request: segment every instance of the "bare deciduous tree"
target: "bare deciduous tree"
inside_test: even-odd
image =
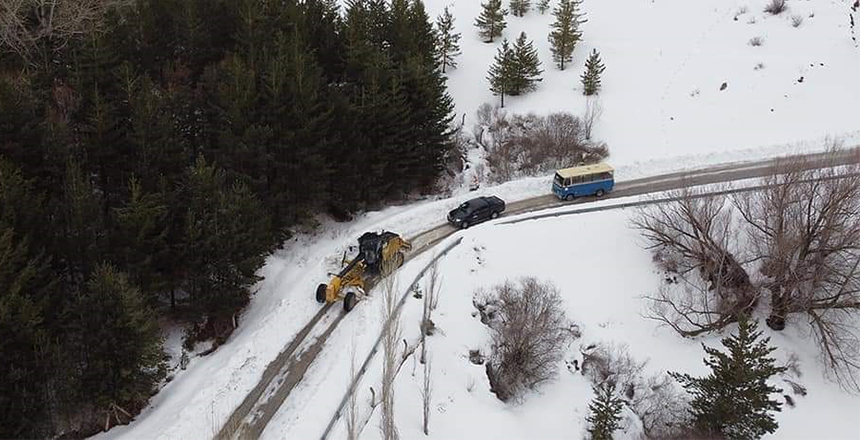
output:
[[[423,307],[422,320],[420,324],[422,348],[420,362],[425,364],[427,345],[425,339],[433,332],[434,325],[431,318],[432,312],[438,305],[439,296],[441,288],[441,284],[439,279],[438,260],[431,265],[426,274],[425,283],[425,293]]]
[[[349,397],[346,420],[348,440],[358,440],[358,420],[357,393],[353,391]],[[353,342],[351,353],[350,378],[356,378],[356,373],[355,342]]]
[[[527,389],[532,389],[553,377],[566,345],[571,339],[570,324],[562,308],[560,294],[556,287],[549,283],[542,283],[534,278],[523,278],[516,284],[509,281],[494,287],[491,294],[496,302],[495,321],[490,323],[492,346],[491,360],[486,366],[492,390],[501,401],[519,400]]]
[[[596,122],[598,122],[603,112],[603,108],[599,98],[595,96],[587,97],[586,105],[586,109],[582,119],[583,120],[585,139],[590,141],[592,134],[593,128]]]
[[[690,337],[722,328],[738,319],[740,313],[748,313],[757,304],[757,297],[746,271],[735,256],[732,228],[734,224],[731,210],[723,196],[704,196],[701,191],[685,188],[672,194],[677,198],[676,202],[654,205],[641,209],[632,224],[650,241],[650,248],[655,250],[656,257],[663,263],[665,270],[678,273],[673,279],[681,278],[679,283],[662,287],[657,295],[645,297],[651,301],[648,317],[666,324],[682,335]]]
[[[432,386],[431,377],[432,371],[430,359],[429,358],[425,360],[424,367],[424,371],[422,391],[421,392],[423,408],[423,430],[425,435],[429,435],[429,427],[430,409],[432,394]]]
[[[399,308],[397,307],[396,282],[396,277],[392,275],[382,279],[383,295],[383,375],[381,399],[382,406],[381,423],[380,427],[385,440],[395,440],[399,438],[394,418],[394,381],[400,365],[397,353],[398,342],[400,337],[399,316]]]
[[[860,167],[803,170],[803,164],[796,162],[779,165],[772,175],[765,179],[770,188],[763,191],[748,193],[735,199],[735,205],[746,223],[748,236],[760,261],[760,272],[765,278],[764,288],[770,292],[771,311],[766,323],[774,330],[784,330],[787,316],[794,313],[805,313],[812,331],[822,350],[825,364],[841,383],[855,389],[860,389],[856,373],[860,365],[860,339],[857,328],[860,305],[860,176]]]
[[[4,0],[0,5],[0,47],[4,51],[15,53],[29,65],[46,62],[38,52],[40,48],[49,51],[61,50],[68,42],[85,34],[101,30],[106,12],[112,7],[128,4],[130,0]]]

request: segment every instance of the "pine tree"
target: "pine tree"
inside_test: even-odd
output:
[[[564,70],[566,64],[572,60],[572,55],[576,45],[582,39],[582,34],[578,27],[587,20],[582,19],[583,14],[578,12],[581,0],[560,0],[559,5],[554,9],[553,14],[556,20],[551,26],[552,30],[549,36],[553,58],[560,70]]]
[[[173,265],[171,250],[167,240],[170,226],[168,205],[161,193],[145,194],[138,180],[132,179],[129,185],[130,199],[124,207],[115,210],[115,214],[120,231],[119,242],[121,251],[119,258],[133,283],[139,286],[146,302],[155,310],[159,305],[159,295],[171,289],[168,273]],[[173,300],[170,305],[176,305]]]
[[[508,11],[502,8],[502,0],[487,0],[487,2],[482,4],[483,10],[476,20],[475,24],[479,29],[479,35],[484,38],[486,43],[492,43],[496,37],[500,37],[506,26],[505,17]]]
[[[540,75],[544,72],[540,68],[540,61],[532,42],[527,40],[526,32],[522,32],[515,42],[512,50],[513,56],[514,71],[516,72],[514,83],[509,94],[516,95],[533,91],[536,87],[535,83],[541,81]]]
[[[461,54],[459,44],[461,38],[461,34],[454,31],[454,18],[448,7],[445,7],[442,15],[437,18],[436,24],[438,35],[438,40],[437,49],[438,53],[437,57],[442,67],[442,72],[446,73],[446,67],[456,68],[457,64],[454,58]]]
[[[247,186],[237,182],[229,182],[225,172],[209,164],[201,157],[188,171],[183,184],[181,202],[186,207],[184,222],[185,232],[182,244],[184,260],[189,274],[186,289],[190,294],[193,305],[200,315],[209,317],[209,324],[216,326],[231,321],[234,313],[246,305],[250,297],[250,287],[259,280],[256,272],[262,265],[272,243],[272,238],[269,220],[260,202]]]
[[[490,67],[488,79],[490,83],[490,90],[501,98],[501,107],[504,107],[504,97],[511,94],[517,82],[517,75],[514,54],[508,43],[507,38],[502,42],[502,46],[498,50],[494,60],[494,64]]]
[[[770,377],[785,371],[786,367],[775,366],[775,360],[767,356],[777,348],[769,346],[769,338],[759,340],[762,334],[754,321],[742,316],[739,321],[738,334],[722,339],[722,345],[728,349],[727,353],[702,345],[709,357],[703,361],[713,370],[707,377],[695,378],[687,374],[670,372],[671,376],[680,382],[693,397],[690,412],[693,417],[695,428],[704,436],[718,436],[735,439],[757,439],[766,434],[775,432],[778,426],[771,413],[780,411],[782,403],[770,399],[770,394],[782,391],[766,382]]]
[[[620,427],[622,400],[615,395],[615,383],[609,383],[594,389],[596,396],[589,405],[590,414],[586,419],[590,426],[588,430],[592,440],[611,440],[613,432]]]
[[[531,6],[531,0],[510,0],[510,9],[511,13],[515,16],[521,17],[525,15],[529,10]]]
[[[539,12],[543,15],[549,9],[550,5],[549,6],[550,0],[539,0],[537,7]]]
[[[138,289],[129,283],[127,277],[109,264],[100,264],[96,268],[83,290],[79,295],[75,306],[76,330],[79,340],[80,357],[79,364],[81,393],[100,410],[114,415],[113,405],[134,410],[150,397],[153,387],[164,374],[160,330],[154,315],[144,301]]]
[[[581,80],[584,95],[589,96],[596,94],[600,90],[601,84],[600,76],[605,69],[605,67],[600,59],[599,54],[594,48],[586,63],[586,71],[581,75]]]

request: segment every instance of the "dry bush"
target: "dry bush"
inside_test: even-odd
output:
[[[787,316],[797,313],[803,313],[821,349],[826,367],[842,385],[856,390],[860,389],[857,372],[860,367],[860,335],[857,328],[860,315],[860,208],[860,167],[803,170],[802,164],[795,162],[778,166],[773,175],[766,178],[767,190],[745,194],[734,199],[736,207],[747,224],[747,233],[760,263],[759,272],[764,278],[764,287],[770,294],[771,311],[766,323],[774,330],[784,330]]]
[[[554,113],[547,116],[525,115],[509,116],[502,114],[500,119],[493,119],[481,136],[488,151],[487,160],[494,181],[501,182],[520,177],[542,174],[548,171],[581,163],[594,163],[609,155],[606,144],[592,142],[587,139],[585,125],[581,119],[568,113]]]
[[[635,389],[646,363],[637,361],[629,354],[627,345],[605,344],[596,344],[586,347],[582,352],[583,358],[581,370],[583,375],[587,376],[595,387],[608,383],[615,385],[621,394],[629,400],[633,397]]]
[[[655,439],[680,439],[701,438],[692,433],[691,427],[692,423],[688,410],[689,401],[687,396],[684,392],[671,377],[664,373],[660,373],[641,380],[637,384],[632,398],[629,403],[631,410],[640,418],[646,438]]]
[[[792,27],[797,28],[801,26],[804,20],[804,18],[800,15],[794,15],[791,17],[791,21]]]
[[[739,314],[748,312],[756,305],[757,297],[746,271],[737,259],[732,230],[734,221],[730,207],[723,196],[705,196],[701,191],[685,188],[672,194],[678,201],[647,206],[639,210],[633,224],[650,243],[649,247],[655,251],[654,259],[666,270],[674,274],[673,279],[680,279],[679,284],[662,287],[657,294],[645,297],[650,301],[649,317],[669,326],[683,336],[694,336],[724,327],[736,321]]]
[[[786,0],[770,0],[770,1],[765,8],[764,11],[773,15],[777,15],[783,12],[787,9]]]
[[[522,398],[526,390],[532,389],[553,378],[568,343],[571,339],[570,324],[561,306],[561,297],[556,287],[549,283],[542,283],[534,278],[522,278],[516,284],[509,281],[493,287],[488,295],[494,298],[495,309],[488,324],[491,331],[491,355],[486,367],[492,390],[501,401],[516,401]]]
[[[629,353],[626,345],[606,344],[594,344],[581,351],[583,355],[582,372],[595,387],[607,382],[615,384],[620,397],[630,409],[641,421],[646,438],[690,438],[690,420],[687,409],[689,403],[686,395],[671,377],[663,373],[645,377],[644,368],[647,362],[635,360]]]
[[[758,36],[751,38],[748,42],[749,46],[757,47],[762,46],[763,42],[764,41],[762,37]]]

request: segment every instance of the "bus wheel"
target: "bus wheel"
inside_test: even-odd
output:
[[[605,193],[606,192],[602,189],[598,189],[595,194],[597,198],[598,197],[602,197]]]
[[[569,194],[564,197],[565,202],[566,201],[572,201],[574,200],[574,196],[573,194]]]

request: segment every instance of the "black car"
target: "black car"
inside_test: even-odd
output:
[[[505,209],[505,202],[501,199],[495,196],[475,198],[463,203],[457,208],[449,212],[447,219],[453,226],[464,229],[481,222],[491,219],[497,218]]]

